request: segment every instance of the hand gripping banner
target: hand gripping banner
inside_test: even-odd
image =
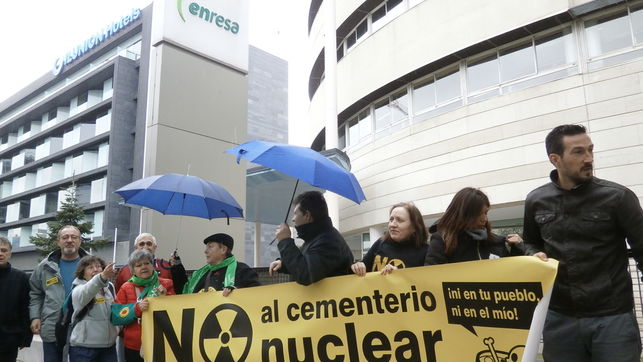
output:
[[[464,361],[534,361],[558,262],[552,259],[545,263],[534,257],[513,257],[499,259],[404,269],[385,276],[375,272],[362,277],[355,275],[328,278],[309,286],[287,283],[235,290],[230,296],[224,297],[218,292],[150,298],[150,309],[144,313],[142,321],[144,354],[147,361]]]

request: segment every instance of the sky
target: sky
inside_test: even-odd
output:
[[[127,13],[133,8],[143,8],[152,2],[151,0],[34,0],[30,1],[1,1],[0,6],[0,48],[2,52],[0,59],[0,103],[44,74],[50,71],[56,58],[61,54],[87,38],[105,25]],[[298,121],[307,113],[305,58],[301,56],[302,44],[306,44],[307,28],[308,0],[249,0],[249,43],[288,61],[289,65],[289,111],[291,143],[301,144],[296,137]]]

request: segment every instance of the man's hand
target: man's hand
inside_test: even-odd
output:
[[[225,298],[226,297],[231,294],[234,289],[232,288],[224,288],[222,294]]]
[[[31,325],[30,327],[33,334],[40,334],[41,324],[41,320],[39,319],[34,319],[31,321]]]
[[[366,268],[364,263],[360,261],[357,262],[351,265],[351,269],[353,272],[353,273],[363,277],[366,273]]]
[[[271,276],[276,275],[279,270],[281,269],[282,262],[281,260],[278,260],[271,262],[269,266],[269,275]]]
[[[170,254],[169,262],[170,266],[174,266],[182,263],[177,249]]]
[[[549,261],[547,255],[543,252],[538,252],[534,254],[533,255],[533,256],[538,258],[545,262]]]
[[[280,241],[291,237],[291,232],[289,226],[285,223],[281,223],[277,229],[276,233],[276,237],[277,241]]]

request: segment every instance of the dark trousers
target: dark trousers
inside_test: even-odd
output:
[[[43,342],[43,346],[44,362],[62,362],[63,350],[64,345],[59,347],[55,342]]]
[[[70,362],[117,362],[117,357],[115,345],[108,348],[90,348],[75,346],[71,346],[69,349],[69,358]]]
[[[640,362],[641,343],[638,325],[633,312],[608,316],[581,318],[569,316],[549,310],[546,319],[543,332],[543,357],[546,362],[634,362]]]
[[[0,362],[15,362],[17,358],[18,352],[18,346],[15,344],[0,344]]]
[[[144,360],[140,355],[140,351],[138,350],[134,350],[126,348],[125,349],[125,361],[128,362],[144,362]]]

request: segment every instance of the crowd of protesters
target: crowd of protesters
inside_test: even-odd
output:
[[[579,125],[563,125],[555,128],[547,135],[545,142],[548,158],[555,168],[550,175],[551,181],[529,193],[525,201],[524,234],[495,235],[487,216],[491,204],[489,198],[479,189],[467,187],[457,192],[440,219],[427,229],[421,213],[413,203],[401,202],[390,207],[387,231],[372,246],[362,260],[356,261],[344,238],[332,224],[323,195],[316,191],[302,193],[294,201],[292,222],[303,245],[296,246],[289,224],[284,223],[275,231],[280,258],[269,265],[269,274],[288,273],[298,284],[309,285],[327,277],[375,272],[387,275],[397,269],[521,255],[533,255],[546,262],[550,257],[559,260],[559,265],[543,334],[545,361],[639,361],[641,346],[638,326],[634,314],[632,283],[627,269],[626,240],[639,266],[643,264],[643,212],[636,195],[626,187],[593,176],[593,144],[584,127]],[[229,235],[219,232],[204,239],[206,264],[188,276],[176,252],[167,260],[155,257],[157,242],[152,234],[142,233],[136,239],[127,265],[116,272],[113,265],[81,249],[81,234],[76,226],[66,225],[58,233],[58,249],[47,256],[37,265],[30,277],[10,265],[11,242],[0,236],[0,293],[5,298],[0,309],[0,361],[16,361],[18,349],[30,346],[33,334],[40,334],[45,361],[142,361],[140,317],[149,307],[149,297],[219,290],[225,297],[236,289],[260,285],[256,271],[233,256],[234,239]],[[56,325],[69,295],[73,309],[71,329],[64,343],[57,342]]]

